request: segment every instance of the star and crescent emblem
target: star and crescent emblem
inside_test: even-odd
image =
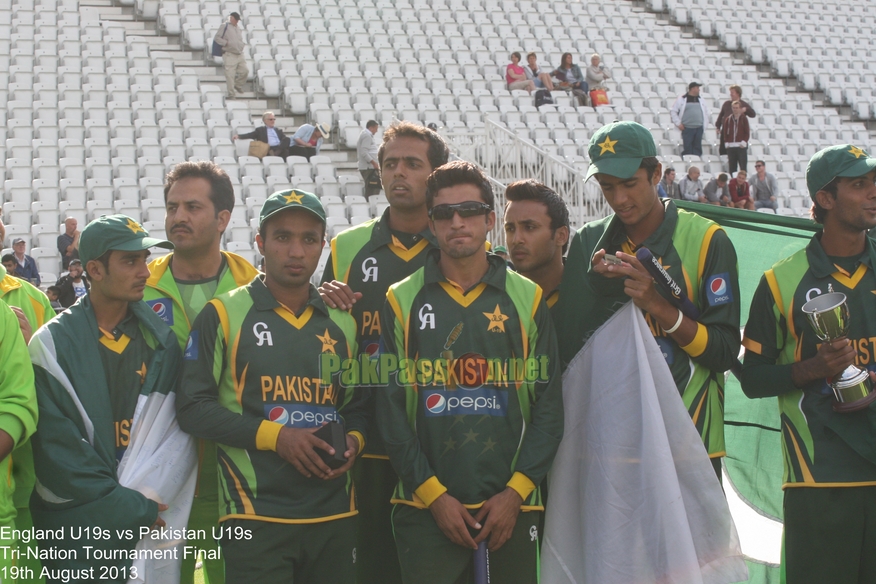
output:
[[[606,136],[606,139],[602,143],[596,144],[601,148],[600,155],[602,155],[607,152],[616,153],[614,147],[617,144],[618,140],[611,141],[610,136]]]
[[[505,322],[510,318],[506,315],[502,314],[499,305],[497,304],[495,309],[492,313],[486,312],[481,313],[489,319],[488,327],[488,331],[493,332],[505,332]]]
[[[145,233],[145,229],[138,223],[132,219],[128,218],[126,227],[131,230],[134,234],[142,232]]]
[[[294,203],[298,204],[302,204],[302,195],[293,192],[284,196],[286,204]]]
[[[317,339],[322,343],[322,347],[321,352],[326,352],[336,354],[334,346],[338,341],[331,338],[329,331],[326,329],[323,336],[316,335]]]
[[[860,158],[861,157],[866,156],[866,154],[862,148],[854,146],[852,146],[848,152],[853,155],[854,155],[856,159]]]

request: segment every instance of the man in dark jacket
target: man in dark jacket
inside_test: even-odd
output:
[[[260,127],[251,132],[239,135],[232,136],[232,140],[243,139],[250,139],[263,142],[269,145],[268,156],[281,156],[284,160],[288,155],[288,149],[290,145],[290,138],[286,136],[282,130],[275,128],[276,118],[274,112],[268,111],[264,113],[262,118],[265,126]]]
[[[58,299],[62,307],[67,308],[73,305],[79,297],[83,296],[88,292],[90,285],[83,271],[81,260],[77,258],[71,261],[69,265],[69,273],[59,278],[56,284],[60,291]]]

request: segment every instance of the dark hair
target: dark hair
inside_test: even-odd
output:
[[[98,261],[104,266],[106,274],[109,274],[110,268],[110,256],[114,250],[107,250],[99,257],[94,259],[93,261]]]
[[[818,204],[817,200],[813,199],[813,203],[810,210],[810,214],[812,218],[816,223],[823,224],[825,218],[828,211]],[[818,190],[822,190],[828,192],[835,200],[839,192],[838,191],[839,177],[836,177],[826,185]]]
[[[725,173],[720,173],[716,178],[716,182],[724,182],[726,183],[728,179],[728,175]]]
[[[564,66],[565,62],[567,56],[572,57],[572,54],[568,52],[562,54],[561,58],[561,62],[559,68],[561,68]],[[574,64],[574,59],[572,59],[572,64]]]
[[[531,57],[537,57],[536,53],[535,52],[531,52],[527,54],[526,58],[529,59]]]
[[[755,165],[760,164],[764,165],[765,168],[765,162],[762,160],[757,160],[755,163]]]
[[[515,57],[515,55],[518,59],[519,60],[521,59],[521,55],[520,52],[516,51],[511,53],[511,57]]]
[[[378,162],[382,169],[386,144],[396,138],[409,137],[420,139],[429,145],[427,156],[430,165],[433,170],[447,163],[449,156],[449,148],[441,136],[437,133],[425,127],[405,121],[391,123],[384,133],[382,143],[378,151]]]
[[[58,286],[52,285],[47,288],[47,292],[51,292],[55,294],[56,296],[60,295],[60,289]]]
[[[506,187],[505,196],[507,201],[506,210],[510,202],[530,200],[541,203],[545,206],[551,221],[551,230],[555,233],[558,228],[565,227],[570,228],[569,210],[566,204],[558,194],[547,186],[532,179],[527,179],[511,183]],[[568,239],[562,250],[565,254],[568,247]]]
[[[369,129],[373,127],[378,127],[379,125],[377,121],[373,120],[368,120],[366,123],[366,129]]]
[[[735,91],[741,98],[742,92],[742,87],[736,84],[734,84],[729,86],[729,91]]]
[[[17,259],[15,258],[14,254],[8,253],[9,254],[4,254],[0,259],[0,263],[5,263],[9,261],[12,261],[17,263]]]
[[[210,182],[210,199],[213,204],[215,215],[222,211],[232,211],[234,206],[234,193],[232,184],[228,175],[220,166],[210,161],[186,161],[178,164],[166,175],[164,191],[164,199],[166,204],[169,190],[178,181],[185,178],[202,178]]]
[[[659,160],[655,157],[650,156],[642,158],[639,169],[645,169],[647,177],[650,180],[653,176],[655,172],[660,164]]]
[[[675,169],[671,167],[667,167],[664,171],[663,176],[665,177],[669,175],[670,173],[675,172]]]
[[[469,184],[477,187],[480,191],[483,202],[489,205],[490,209],[494,209],[494,196],[492,187],[484,173],[476,166],[468,161],[456,160],[435,169],[428,178],[426,184],[426,203],[427,209],[431,209],[437,192],[442,189],[464,184]]]

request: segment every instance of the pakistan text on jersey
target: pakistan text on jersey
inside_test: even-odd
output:
[[[375,358],[363,352],[358,358],[341,359],[337,354],[321,353],[320,373],[323,384],[330,384],[334,375],[339,374],[339,384],[345,387],[360,385],[377,386],[387,386],[391,375],[396,375],[396,383],[405,386],[423,386],[427,385],[473,389],[483,385],[508,386],[519,383],[547,382],[549,378],[549,357],[545,355],[525,358],[492,359],[471,353],[455,358],[451,357],[410,359],[398,359],[396,355],[384,353]]]

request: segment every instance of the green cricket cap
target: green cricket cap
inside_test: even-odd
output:
[[[640,124],[628,121],[619,121],[602,127],[591,137],[588,150],[591,163],[585,180],[598,173],[605,174],[623,179],[631,178],[640,167],[643,157],[657,157],[657,149],[652,135],[649,130]]]
[[[495,253],[508,253],[507,247],[500,245],[495,247],[491,250]]]
[[[837,177],[859,177],[867,174],[876,167],[876,158],[872,158],[862,148],[848,144],[827,147],[813,155],[808,164],[806,172],[806,182],[810,197],[814,201],[817,192],[822,189]]]
[[[98,258],[108,251],[112,250],[127,251],[139,251],[154,247],[173,249],[173,244],[167,240],[149,237],[148,233],[142,225],[133,219],[123,214],[102,216],[89,223],[82,231],[80,237],[79,254],[83,264],[87,264],[91,260]]]
[[[326,213],[320,201],[314,194],[295,189],[276,192],[268,197],[261,209],[259,216],[259,229],[263,225],[266,220],[277,213],[290,209],[303,209],[312,213],[318,217],[325,225],[326,221]]]

